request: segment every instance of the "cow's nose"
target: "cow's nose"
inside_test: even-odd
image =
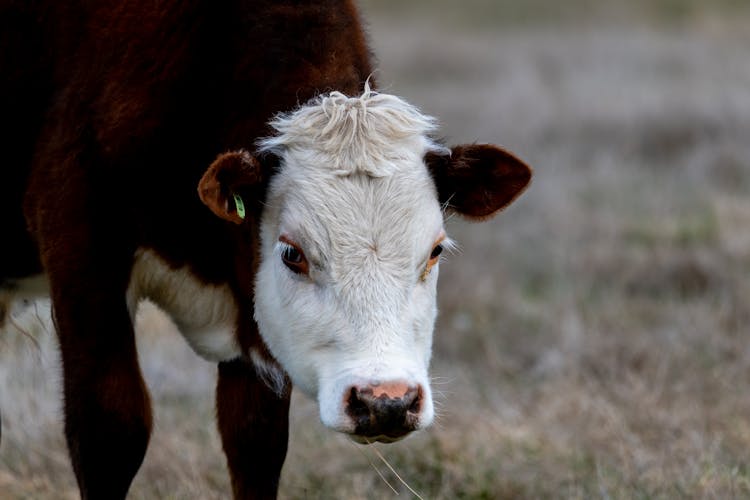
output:
[[[354,434],[359,436],[377,438],[381,440],[398,439],[415,430],[419,422],[419,414],[421,410],[423,389],[419,386],[411,386],[403,381],[390,382],[351,387],[346,402],[346,411],[354,423]]]

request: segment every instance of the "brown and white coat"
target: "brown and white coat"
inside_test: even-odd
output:
[[[360,441],[391,441],[430,424],[433,414],[428,377],[439,253],[449,242],[442,225],[445,210],[476,219],[486,218],[509,204],[529,183],[531,170],[506,151],[491,145],[464,145],[449,149],[431,140],[436,122],[400,98],[373,90],[371,56],[352,1],[196,1],[71,2],[2,0],[0,6],[0,105],[3,110],[4,194],[0,199],[0,224],[5,240],[0,266],[2,288],[22,295],[31,276],[44,275],[49,287],[64,368],[65,431],[72,462],[83,498],[123,498],[143,459],[152,425],[150,398],[138,365],[132,322],[140,300],[148,297],[170,314],[196,353],[218,363],[217,418],[236,498],[274,498],[286,450],[291,383],[318,400],[323,423]]]

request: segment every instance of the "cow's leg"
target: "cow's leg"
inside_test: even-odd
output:
[[[150,400],[138,363],[134,332],[126,296],[133,251],[131,246],[117,238],[117,232],[95,231],[101,226],[94,223],[73,225],[66,220],[85,220],[82,211],[75,214],[78,218],[59,221],[60,232],[64,233],[64,238],[48,228],[45,233],[55,236],[41,239],[45,265],[49,273],[54,319],[62,357],[65,424],[65,432],[70,456],[82,497],[86,499],[124,499],[131,482],[142,462],[149,438],[152,422]],[[113,224],[121,231],[124,224]]]
[[[24,211],[29,229],[38,245],[41,262],[49,280],[54,321],[62,357],[65,424],[65,432],[69,453],[83,499],[124,499],[131,482],[142,462],[150,435],[152,420],[149,396],[138,365],[133,325],[126,298],[137,239],[131,207],[138,196],[130,190],[133,169],[100,157],[102,144],[93,123],[87,119],[94,113],[90,105],[83,103],[81,89],[73,85],[61,91],[41,133],[24,200]],[[107,111],[103,104],[97,112]]]
[[[132,324],[123,299],[121,305],[109,304],[107,300],[91,300],[85,296],[62,298],[58,296],[54,302],[55,316],[60,339],[64,376],[64,388],[65,432],[70,455],[82,498],[97,499],[110,499],[125,498],[131,482],[142,462],[149,438],[152,421],[150,401],[138,364]]]
[[[235,499],[276,498],[280,473],[287,451],[288,437],[289,389],[280,395],[269,388],[257,375],[254,368],[250,363],[240,360],[220,363],[218,368],[217,403],[218,425],[230,472]]]

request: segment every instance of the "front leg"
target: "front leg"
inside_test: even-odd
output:
[[[217,406],[218,425],[229,468],[235,499],[276,499],[280,475],[287,451],[288,439],[288,419],[291,389],[288,383],[281,394],[274,391],[258,376],[252,363],[241,359],[218,363]]]
[[[140,466],[146,451],[152,424],[151,406],[148,393],[139,367],[134,332],[122,289],[127,266],[114,259],[106,265],[99,265],[93,257],[80,260],[91,265],[74,266],[74,259],[64,260],[64,256],[56,256],[54,263],[64,262],[51,277],[54,318],[61,352],[64,388],[65,433],[74,470],[83,499],[112,499],[125,498],[132,480]],[[112,257],[116,250],[96,252]]]

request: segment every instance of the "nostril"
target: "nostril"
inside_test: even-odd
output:
[[[411,407],[418,398],[418,390],[414,387],[410,387],[401,397],[397,398],[402,406],[407,409],[411,411]]]
[[[408,412],[410,413],[417,414],[421,411],[422,393],[422,387],[410,389],[408,393],[404,397],[405,405],[408,405]]]
[[[355,387],[351,387],[346,407],[347,414],[359,422],[363,419],[370,419],[370,409],[367,401],[360,397],[361,391]]]

